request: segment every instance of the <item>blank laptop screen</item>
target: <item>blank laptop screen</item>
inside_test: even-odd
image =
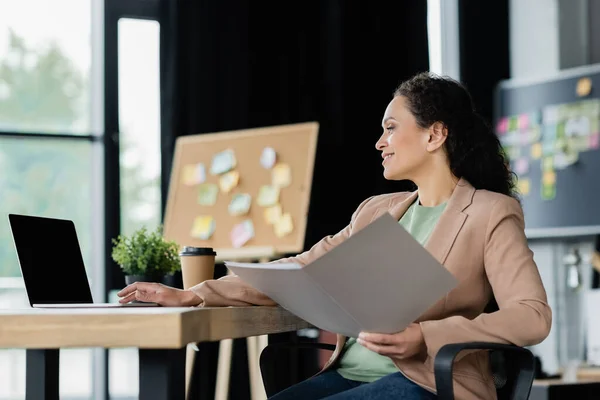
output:
[[[38,304],[93,303],[92,297],[74,224],[72,221],[10,214],[9,219],[14,241],[28,297],[31,305]]]

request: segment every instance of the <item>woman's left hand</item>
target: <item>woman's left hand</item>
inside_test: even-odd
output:
[[[422,331],[420,325],[416,323],[412,323],[403,331],[393,334],[385,334],[361,332],[358,337],[357,342],[368,349],[385,356],[395,359],[406,359],[425,352],[426,347]]]

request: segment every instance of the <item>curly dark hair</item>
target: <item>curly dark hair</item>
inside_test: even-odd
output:
[[[508,162],[498,138],[490,127],[476,111],[470,94],[462,84],[451,78],[423,72],[404,82],[394,91],[394,96],[402,96],[406,98],[409,109],[420,127],[427,128],[438,121],[444,125],[448,133],[444,146],[448,156],[451,171],[456,177],[465,179],[477,189],[484,189],[517,198],[514,176],[510,170]]]

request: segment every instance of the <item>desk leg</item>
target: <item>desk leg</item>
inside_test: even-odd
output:
[[[186,347],[179,349],[139,349],[139,400],[185,400],[185,375]]]
[[[25,400],[59,400],[59,349],[28,349],[26,352],[26,391]]]

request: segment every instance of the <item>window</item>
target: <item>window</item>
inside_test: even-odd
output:
[[[0,130],[7,131],[86,134],[90,131],[91,86],[90,81],[91,59],[91,0],[0,0]]]
[[[161,179],[160,94],[159,68],[160,28],[158,21],[126,18],[121,18],[118,22],[118,93],[119,113],[120,207],[121,233],[127,235],[144,226],[152,230],[161,222],[161,200],[160,183]],[[109,354],[109,392],[112,397],[137,397],[139,384],[137,349],[110,349]],[[112,292],[113,300],[117,297]]]
[[[98,37],[103,0],[0,0],[0,172],[0,217],[5,221],[0,226],[0,307],[27,307],[28,303],[6,217],[6,213],[21,213],[74,220],[93,293],[98,294],[98,273],[103,267],[101,257],[103,224],[97,215],[102,214],[103,202],[101,173],[102,145],[99,137],[102,106],[99,102],[103,88],[97,77],[101,77],[102,59],[97,57],[102,51]],[[88,348],[61,351],[60,389],[62,398],[94,398],[93,352]],[[0,350],[0,399],[25,398],[25,351],[21,349]]]
[[[123,18],[118,21],[119,128],[120,142],[120,168],[121,232],[127,236],[143,226],[152,230],[161,222],[160,180],[161,176],[160,123],[159,39],[160,26],[157,21]]]
[[[0,170],[3,174],[0,178],[0,215],[5,216],[9,213],[28,214],[69,219],[74,220],[87,269],[92,265],[91,252],[92,244],[90,227],[91,223],[91,160],[92,143],[88,141],[59,139],[52,140],[35,138],[28,139],[0,136]],[[21,278],[21,276],[9,227],[6,221],[0,225],[0,276]]]

